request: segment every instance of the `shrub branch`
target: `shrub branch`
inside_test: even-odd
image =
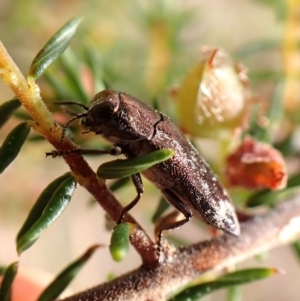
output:
[[[21,72],[7,52],[1,41],[0,44],[0,76],[6,84],[8,84],[22,104],[27,110],[33,119],[32,126],[35,131],[43,136],[59,151],[67,151],[78,148],[75,144],[66,138],[61,142],[62,128],[57,125],[42,99],[40,95],[40,91],[38,86],[30,76],[27,81]],[[123,208],[120,204],[107,188],[104,180],[100,180],[89,166],[82,156],[78,154],[64,155],[64,159],[69,166],[79,184],[86,188],[105,211],[114,221],[118,220]],[[129,214],[125,214],[124,221],[137,224],[137,228],[130,238],[131,242],[141,256],[143,262],[147,265],[152,265],[156,263],[155,248],[155,244],[145,232]]]
[[[87,291],[63,300],[68,301],[91,300],[120,300],[124,301],[145,300],[165,300],[168,295],[187,284],[192,280],[206,272],[217,271],[242,261],[254,255],[277,246],[290,242],[300,237],[300,194],[270,210],[264,215],[258,216],[241,223],[241,234],[238,238],[225,234],[197,244],[177,249],[168,250],[169,254],[166,258],[166,263],[153,268],[153,264],[156,260],[155,255],[155,244],[139,225],[131,238],[131,242],[141,256],[144,264],[139,268],[112,281],[98,286]],[[26,80],[5,49],[0,41],[0,76],[11,88],[33,119],[32,126],[34,130],[42,135],[59,151],[67,151],[77,148],[70,140],[66,139],[60,144],[61,129],[55,122],[40,96],[39,88],[31,77]],[[77,154],[63,156],[78,182],[88,190],[113,220],[117,221],[123,208],[107,188],[104,181],[98,179],[83,157]],[[137,223],[130,215],[126,215],[123,221]]]
[[[149,269],[143,266],[133,271],[115,279],[86,291],[65,299],[63,301],[77,301],[81,300],[90,301],[104,300],[108,301],[112,300],[133,301],[149,301],[166,300],[168,295],[188,284],[191,281],[205,273],[219,271],[224,268],[229,267],[246,259],[260,253],[273,248],[290,242],[300,237],[300,194],[287,200],[273,209],[270,209],[266,214],[255,217],[241,223],[241,233],[239,237],[234,237],[228,234],[216,237],[210,240],[175,250],[174,253],[169,255],[167,263],[159,266],[154,269]]]

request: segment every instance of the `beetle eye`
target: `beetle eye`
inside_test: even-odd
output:
[[[114,104],[108,101],[106,101],[99,104],[97,104],[90,109],[88,113],[89,118],[92,120],[94,125],[102,125],[105,123],[109,122],[111,118],[114,113],[114,108],[115,110]]]

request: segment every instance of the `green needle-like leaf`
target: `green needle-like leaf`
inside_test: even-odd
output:
[[[99,55],[99,51],[95,51],[95,49],[89,45],[89,46],[84,47],[84,58],[86,63],[91,71],[93,76],[92,75],[93,80],[94,92],[96,93],[103,90],[107,88],[105,84],[102,79],[103,75],[102,76],[103,64],[99,58],[95,55]]]
[[[104,164],[100,165],[97,171],[97,175],[101,178],[108,179],[115,179],[130,176],[143,171],[151,167],[156,164],[164,161],[170,158],[174,155],[175,151],[168,149],[163,149],[165,150],[160,150],[152,152],[146,155],[128,159],[119,159],[104,163]]]
[[[6,267],[2,266],[0,266],[0,275],[1,277],[4,273],[6,269]]]
[[[156,223],[158,220],[162,215],[169,207],[171,205],[163,198],[165,197],[161,197],[160,201],[159,202],[158,206],[154,214],[151,219],[153,223]]]
[[[279,41],[278,40],[264,39],[265,40],[250,41],[252,42],[245,45],[244,45],[235,51],[234,56],[237,60],[244,60],[249,56],[256,55],[257,53],[261,53],[265,51],[271,51],[280,47]]]
[[[279,272],[275,269],[271,268],[255,268],[253,269],[247,269],[234,272],[223,276],[219,278],[214,281],[203,283],[188,288],[174,297],[168,300],[171,301],[193,301],[200,300],[204,296],[216,290],[237,285],[245,284],[251,282],[265,278],[273,275]]]
[[[242,301],[242,291],[241,286],[231,286],[230,288],[229,286],[227,293],[227,297],[226,301]]]
[[[98,247],[99,249],[99,245],[95,245],[91,247],[85,252],[85,253],[73,262],[62,271],[47,287],[42,293],[37,300],[38,301],[51,301],[56,299],[64,290],[69,284],[77,275],[82,268],[87,262],[93,254]]]
[[[83,84],[82,80],[81,75],[78,71],[80,67],[80,62],[72,50],[68,49],[63,56],[62,55],[59,61],[63,71],[66,75],[66,77],[68,81],[69,86],[78,98],[77,99],[86,104],[88,104],[90,100],[90,98],[87,93]]]
[[[45,208],[51,199],[53,195],[59,186],[67,179],[71,177],[71,176],[70,172],[67,172],[53,181],[44,189],[30,211],[23,225],[19,231],[16,240],[19,241],[24,234],[33,226],[42,215]]]
[[[0,301],[10,301],[11,297],[11,290],[12,284],[17,273],[18,267],[18,262],[14,262],[5,269],[5,270],[1,284],[0,291]]]
[[[56,60],[65,50],[67,48],[81,21],[81,18],[74,18],[68,22],[59,30],[52,37],[39,52],[34,59],[30,67],[28,76],[35,79],[41,76],[48,66]]]
[[[17,156],[19,153],[21,148],[26,140],[27,137],[30,131],[30,127],[27,122],[23,122],[16,126],[8,135],[0,148],[0,173],[2,173],[12,162]]]
[[[300,174],[298,174],[293,176],[289,179],[287,183],[287,187],[283,189],[278,191],[262,190],[252,194],[248,199],[246,202],[247,207],[254,207],[262,205],[270,206],[271,207],[275,205],[278,202],[285,199],[298,192],[299,192],[300,188]]]
[[[273,130],[275,125],[278,125],[283,116],[283,112],[282,97],[284,89],[285,82],[286,81],[282,80],[277,83],[277,84],[275,89],[268,109],[265,114],[265,118],[267,116],[269,125],[264,127],[262,127],[255,122],[251,127],[250,131],[250,135],[256,138],[257,140],[266,142],[267,143],[271,143],[271,138]]]
[[[123,187],[130,182],[130,178],[128,177],[123,177],[125,178],[121,178],[117,180],[109,186],[109,188],[111,192],[115,192]]]
[[[115,261],[120,261],[125,257],[129,250],[130,240],[129,242],[129,237],[133,231],[135,227],[135,225],[130,223],[125,222],[117,225],[114,230],[112,234],[109,249],[112,256]]]
[[[70,201],[74,191],[76,187],[76,181],[73,177],[69,177],[59,185],[60,186],[56,189],[49,202],[43,211],[40,217],[24,235],[17,240],[17,250],[19,254],[27,249],[39,238],[43,231],[47,229],[62,213],[66,208]]]
[[[296,255],[298,259],[299,262],[300,260],[300,241],[299,240],[295,241],[292,245],[292,246]]]
[[[21,105],[20,101],[18,99],[14,98],[15,99],[12,99],[3,103],[0,107],[0,128],[4,125],[11,116],[15,110],[19,108]]]

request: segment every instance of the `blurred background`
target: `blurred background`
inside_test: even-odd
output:
[[[284,86],[280,93],[286,118],[296,120],[299,106],[299,76],[300,58],[298,46],[300,27],[300,2],[290,0],[242,0],[238,1],[210,0],[159,1],[125,0],[50,1],[40,0],[0,0],[0,39],[21,70],[26,74],[32,59],[50,37],[72,17],[83,16],[84,20],[73,40],[65,62],[55,63],[43,77],[38,80],[44,98],[51,110],[58,111],[51,103],[58,98],[66,100],[78,100],[57,92],[53,78],[61,76],[60,65],[69,62],[78,73],[89,99],[105,85],[117,90],[125,91],[148,103],[154,103],[176,121],[176,106],[172,100],[172,94],[189,71],[201,58],[201,48],[206,45],[225,49],[234,61],[240,61],[248,70],[252,96],[268,100],[272,99],[279,83]],[[15,236],[36,199],[48,183],[69,169],[62,159],[45,158],[45,152],[52,150],[52,146],[44,140],[36,141],[34,134],[31,141],[27,141],[17,159],[1,176],[0,217],[0,265],[4,266],[18,259],[15,249]],[[35,245],[21,256],[20,265],[34,274],[46,273],[51,276],[56,274],[68,263],[84,252],[88,246],[97,243],[108,244],[111,232],[106,230],[104,212],[98,205],[91,205],[90,197],[84,189],[78,187],[71,203],[62,217],[45,232]],[[271,266],[281,269],[285,273],[242,287],[242,300],[299,300],[300,296],[298,280],[300,276],[299,260],[290,247],[282,247],[242,263],[239,267]],[[70,286],[73,291],[78,292],[107,280],[112,275],[119,275],[139,266],[141,262],[133,248],[123,262],[115,263],[110,257],[108,248],[101,248],[94,256]],[[131,212],[146,230],[152,234],[151,214],[155,211],[160,195],[151,184],[145,181],[145,196]],[[172,233],[189,243],[196,242],[209,237],[208,231],[194,221]],[[135,195],[134,188],[129,184],[116,193],[118,199],[128,203]],[[0,130],[0,142],[4,139],[9,131],[19,122],[16,116]],[[0,81],[1,103],[13,97],[9,88]],[[227,293],[223,291],[208,296],[205,300],[227,300]],[[210,139],[203,139],[199,146],[204,155],[210,152]],[[92,83],[91,74],[81,62],[85,62],[102,81]],[[104,158],[87,158],[95,170]],[[88,139],[75,136],[74,140],[80,144],[89,144]],[[57,112],[57,119],[63,123],[69,118]],[[185,233],[190,233],[189,239]]]

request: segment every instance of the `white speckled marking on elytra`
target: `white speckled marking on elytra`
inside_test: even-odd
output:
[[[233,211],[233,207],[232,207],[231,203],[229,203],[226,199],[224,200],[220,199],[219,204],[218,210],[217,214],[220,216],[226,216],[228,213],[229,212]]]
[[[223,189],[222,191],[224,196],[227,197],[228,197],[228,193],[227,190]]]

